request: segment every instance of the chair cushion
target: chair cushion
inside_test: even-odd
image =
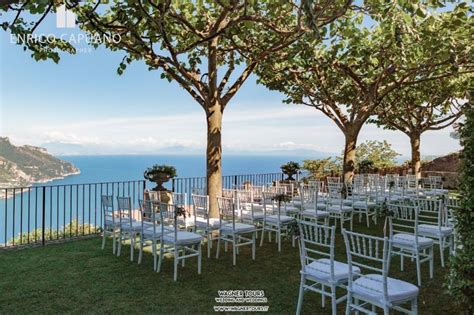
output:
[[[330,259],[324,258],[312,262],[306,266],[306,274],[313,278],[317,280],[322,280],[327,281],[331,280],[331,263]],[[349,277],[349,265],[341,262],[334,261],[334,278],[335,282],[346,281]],[[353,266],[353,271],[359,273],[361,272],[360,268]]]
[[[393,236],[392,241],[392,245],[396,247],[411,247],[413,248],[415,244],[415,236],[411,234],[399,233],[394,235]],[[419,248],[423,248],[432,246],[433,244],[433,240],[429,238],[426,238],[418,236],[418,244]]]
[[[142,230],[142,223],[137,221],[132,221],[131,225],[129,221],[125,221],[125,223],[122,219],[121,229],[125,231],[133,231],[138,232]]]
[[[235,234],[244,233],[254,232],[257,228],[253,225],[242,223],[235,223],[235,231],[233,228],[233,224],[231,223],[227,223],[229,224],[222,225],[221,230],[222,233],[226,234],[230,234],[234,232]]]
[[[106,219],[105,221],[105,225],[108,227],[113,227],[111,226],[119,227],[120,225],[120,219],[118,218],[116,218],[114,222],[112,219]]]
[[[302,215],[305,217],[314,217],[316,214],[318,218],[321,217],[328,217],[329,215],[329,213],[325,211],[319,211],[319,209],[316,213],[314,209],[303,210]]]
[[[376,274],[368,274],[356,279],[353,283],[353,292],[360,295],[370,301],[383,302],[383,276]],[[417,297],[419,292],[418,287],[410,283],[393,278],[387,277],[387,283],[388,299],[390,302],[394,302],[406,300]]]
[[[245,219],[252,219],[252,211],[250,210],[242,210],[241,217]],[[254,220],[262,220],[264,217],[264,213],[261,211],[254,211],[254,212],[253,216]]]
[[[316,206],[318,210],[321,209],[321,210],[325,210],[327,206],[326,204],[321,202],[321,203],[318,202]],[[305,210],[313,210],[314,212],[314,204],[307,204],[309,205],[304,204],[306,205],[302,208]]]
[[[153,227],[146,227],[142,232],[146,238],[153,238]],[[162,231],[162,226],[158,224],[155,228],[155,234],[156,238],[157,238],[161,237]],[[164,227],[164,232],[165,234],[173,231],[173,227],[167,226]]]
[[[326,209],[330,212],[350,212],[354,209],[352,207],[348,206],[332,205],[334,206],[330,206]]]
[[[266,221],[270,223],[277,223],[278,221],[278,215],[270,215],[266,217]],[[286,223],[292,221],[290,220],[294,220],[294,217],[292,217],[284,215],[280,215],[280,223]]]
[[[208,221],[206,218],[200,217],[196,217],[196,226],[200,227],[201,228],[207,228],[208,226]],[[220,222],[219,218],[209,218],[209,228],[213,229],[217,229],[219,226]],[[223,219],[222,224],[227,224],[227,221],[224,221]]]
[[[172,232],[163,236],[163,241],[167,243],[176,243],[176,244],[180,245],[193,244],[201,242],[202,238],[202,236],[196,233],[184,231],[178,231],[177,234],[177,241],[175,242],[175,234],[176,233]]]
[[[368,209],[375,208],[376,204],[375,202],[355,201],[353,204],[353,208],[356,209],[363,209],[370,208]]]
[[[419,225],[418,226],[418,231],[420,234],[434,236],[444,236],[452,234],[453,230],[451,227],[442,226],[438,227],[437,225],[421,224]]]

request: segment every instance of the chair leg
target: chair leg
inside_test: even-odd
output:
[[[445,267],[444,258],[444,237],[439,237],[439,246],[440,250],[441,266],[444,267]]]
[[[300,282],[299,295],[298,300],[296,313],[297,315],[301,314],[302,304],[303,304],[304,288],[305,278],[303,274],[302,273]]]
[[[233,264],[235,267],[236,263],[236,239],[234,234],[232,235],[232,239],[233,255]]]
[[[418,251],[416,254],[416,262],[417,276],[418,286],[421,286],[421,279],[420,262],[420,255]]]
[[[117,256],[120,256],[121,254],[121,250],[123,238],[123,236],[122,232],[120,232],[119,239],[117,254]]]
[[[159,273],[161,269],[162,262],[164,254],[163,245],[164,247],[163,243],[161,243],[160,250],[160,254],[158,264],[157,270],[155,270]]]
[[[202,250],[200,244],[198,244],[198,274],[201,274],[202,260]]]
[[[278,250],[280,253],[281,251],[281,227],[279,227],[277,233]]]
[[[101,249],[104,250],[106,241],[106,229],[104,228],[103,234],[102,245]]]
[[[404,271],[404,257],[402,249],[400,249],[400,254],[401,252],[400,259],[400,270],[403,271]]]
[[[256,238],[258,234],[257,232],[253,232],[252,235],[252,259],[255,260],[256,252]]]
[[[411,314],[414,315],[418,314],[418,311],[417,298],[416,298],[411,301]]]
[[[143,239],[143,235],[141,235],[140,238],[140,246],[139,251],[138,264],[141,264],[142,260],[144,241]]]
[[[207,256],[209,259],[211,254],[210,254],[212,242],[212,233],[209,233],[208,231],[207,236]]]
[[[367,209],[366,214],[367,228],[371,227],[370,226],[369,212]]]
[[[152,246],[153,256],[153,270],[156,271],[157,267],[157,247],[156,240],[153,240]]]
[[[113,253],[115,256],[116,252],[116,245],[117,239],[116,232],[114,229],[113,234]]]
[[[346,310],[345,314],[348,315],[350,315],[351,311],[352,297],[350,290],[347,295]]]
[[[325,302],[326,298],[324,294],[321,294],[321,302],[322,308],[325,308]],[[325,291],[326,293],[325,288],[324,284],[321,284],[321,289],[324,293]]]
[[[178,266],[179,260],[178,262],[179,256],[179,247],[175,247],[174,258],[174,275],[173,277],[174,281],[177,281],[177,276]]]
[[[389,315],[389,308],[386,304],[384,307],[384,315]]]
[[[263,246],[264,234],[265,230],[263,226],[262,228],[262,236],[260,242],[260,247]]]
[[[183,254],[184,257],[186,254],[186,247],[184,247],[182,248]],[[182,267],[185,267],[185,259],[182,259]]]
[[[134,258],[134,245],[135,239],[134,241],[135,236],[132,232],[130,235],[130,261],[133,262]]]
[[[337,309],[336,292],[336,288],[333,284],[333,286],[331,286],[331,299],[332,315],[337,315]]]
[[[430,279],[432,279],[434,275],[434,249],[435,248],[431,247],[429,253],[430,251],[430,258],[429,262],[430,266]]]
[[[217,242],[216,258],[217,259],[219,258],[220,250],[221,235],[219,235]]]

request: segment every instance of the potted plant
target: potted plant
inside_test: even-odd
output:
[[[144,178],[150,181],[155,183],[157,185],[151,190],[156,191],[168,191],[162,184],[177,176],[175,167],[167,165],[160,165],[156,164],[151,167],[147,168],[144,173]]]
[[[282,165],[281,168],[282,172],[286,175],[287,175],[287,181],[292,181],[296,180],[292,177],[295,175],[299,172],[301,168],[298,162],[291,161],[287,163]]]

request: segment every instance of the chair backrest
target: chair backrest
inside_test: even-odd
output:
[[[207,189],[204,187],[196,187],[192,188],[192,194],[197,195],[202,195],[200,196],[207,195]]]
[[[316,211],[317,210],[318,194],[318,189],[313,186],[305,185],[301,185],[300,188],[301,203],[302,209],[308,209],[312,208]]]
[[[329,273],[332,280],[334,280],[334,269],[335,235],[335,226],[330,227],[330,226],[316,224],[308,221],[304,221],[300,220],[298,224],[300,235],[300,259],[303,271],[306,271],[307,266],[314,261],[322,258],[326,258],[330,260],[329,264],[330,264]],[[328,272],[325,270],[316,270],[319,272],[324,273]]]
[[[154,236],[158,232],[160,232],[156,230],[156,225],[159,218],[157,218],[157,212],[158,214],[160,209],[159,206],[159,202],[158,202],[151,200],[139,200],[139,204],[140,208],[142,225],[142,229],[144,229],[144,226],[145,222],[151,223],[152,230]]]
[[[420,224],[424,224],[437,225],[440,227],[446,223],[447,219],[446,215],[447,215],[446,211],[444,210],[443,201],[441,198],[413,198],[409,201],[420,210],[418,216]]]
[[[220,226],[222,226],[222,221],[230,221],[232,222],[233,230],[235,230],[235,219],[236,219],[234,198],[224,197],[217,197],[219,212]]]
[[[222,197],[229,198],[234,198],[235,196],[235,189],[223,189],[222,192]]]
[[[129,197],[117,197],[119,214],[120,218],[120,223],[121,225],[126,224],[131,224],[133,220],[132,211],[131,198]]]
[[[402,204],[398,204],[388,203],[387,208],[392,213],[388,216],[390,227],[390,240],[396,232],[397,233],[410,234],[415,236],[414,238],[416,247],[418,247],[418,219],[419,211],[418,207],[410,205]]]
[[[101,205],[103,213],[104,223],[105,226],[110,224],[115,225],[115,215],[113,205],[113,195],[102,195],[101,198]],[[117,220],[119,220],[118,217]]]
[[[195,219],[195,221],[197,217],[208,219],[209,207],[209,196],[205,195],[198,195],[192,194],[192,198],[194,214]]]
[[[329,201],[334,200],[338,200],[343,199],[342,196],[343,183],[328,183],[328,187],[327,185],[328,191],[328,197]]]
[[[329,186],[330,182],[332,184],[338,183],[337,184],[341,183],[341,177],[327,177],[327,179],[326,179]]]
[[[386,302],[388,299],[388,291],[387,280],[390,261],[390,252],[391,250],[390,241],[387,237],[383,238],[348,231],[344,229],[342,231],[346,248],[347,259],[349,267],[348,290],[353,291],[353,279],[360,277],[364,278],[365,277],[370,279],[371,275],[363,275],[364,270],[369,270],[371,274],[377,273],[382,275],[382,290],[371,286],[369,289],[381,293]],[[361,271],[361,274],[355,271],[354,266],[359,267]]]
[[[186,207],[187,205],[187,194],[185,193],[179,193],[173,192],[172,194],[171,203],[177,206],[182,206]]]
[[[148,195],[150,200],[157,202],[160,202],[161,200],[161,193],[158,191],[149,190],[146,192]]]
[[[433,189],[442,189],[443,187],[443,183],[442,176],[437,176],[431,175],[427,178],[429,178],[430,184],[430,188]]]
[[[166,203],[160,202],[159,205],[160,220],[161,228],[161,232],[163,236],[165,233],[165,227],[169,228],[171,226],[173,227],[174,237],[175,242],[177,239],[177,235],[179,228],[178,224],[177,205]],[[166,232],[169,233],[169,231]]]

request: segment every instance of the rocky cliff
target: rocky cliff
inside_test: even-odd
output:
[[[70,163],[59,159],[49,154],[45,149],[28,145],[22,146],[15,146],[11,144],[8,138],[0,137],[0,188],[28,186],[34,183],[46,182],[55,179],[70,175],[79,173],[79,169]]]

